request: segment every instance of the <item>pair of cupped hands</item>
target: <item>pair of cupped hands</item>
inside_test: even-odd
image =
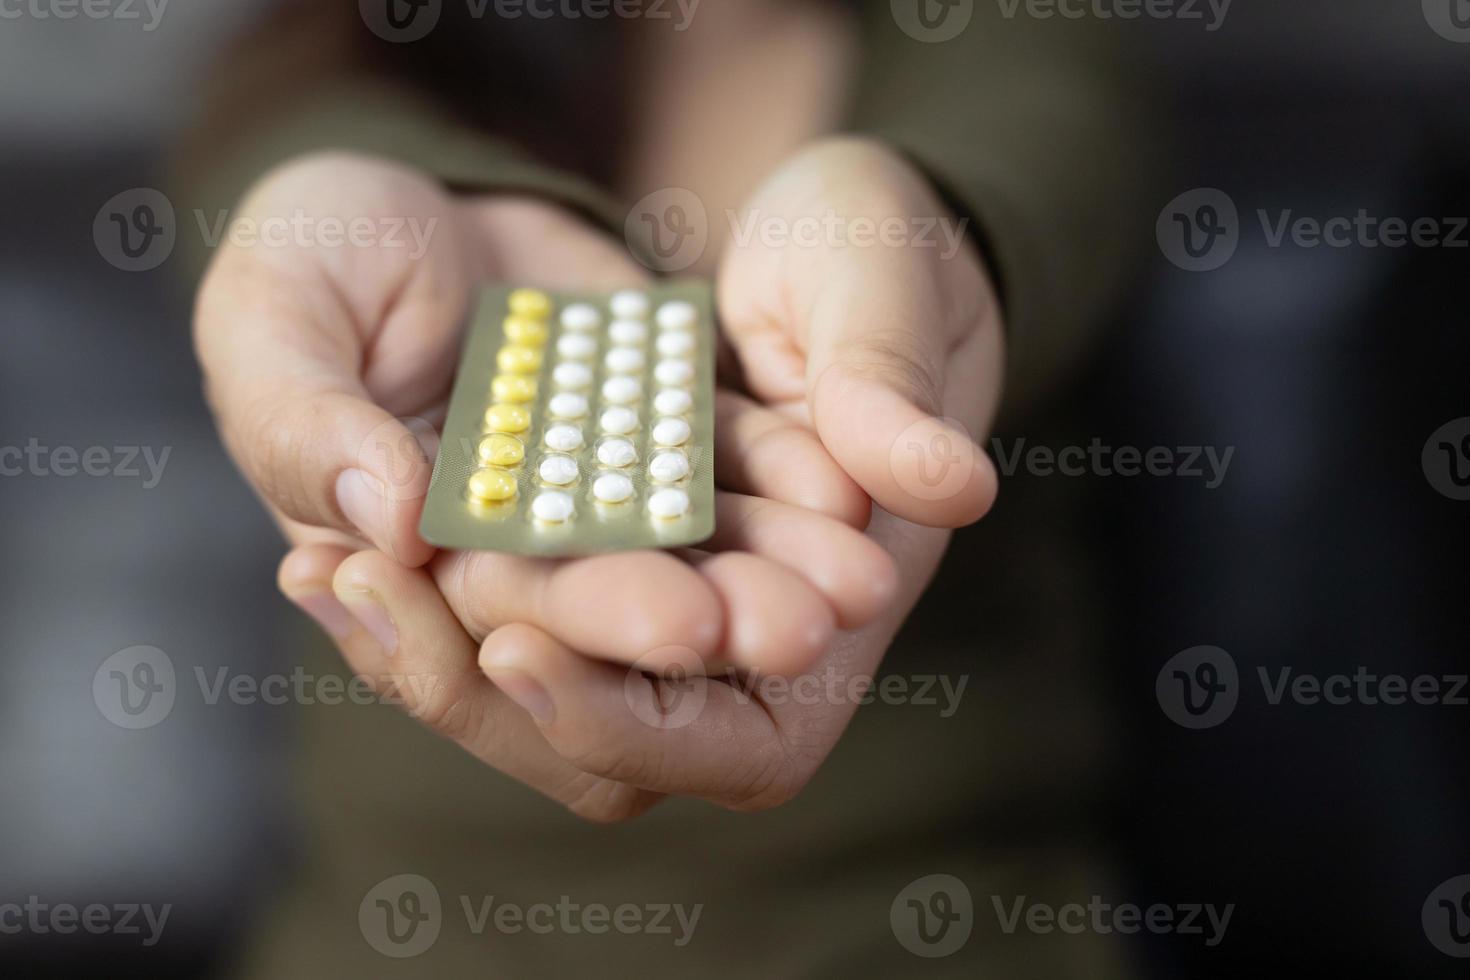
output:
[[[422,256],[405,247],[222,244],[197,296],[195,335],[209,399],[228,449],[293,544],[278,572],[279,588],[332,636],[352,670],[395,695],[421,721],[487,763],[595,821],[633,817],[670,793],[747,811],[775,806],[797,794],[832,750],[897,629],[931,578],[953,528],[981,518],[995,498],[997,474],[972,439],[987,430],[999,402],[1005,352],[996,297],[976,248],[952,254],[918,243],[754,239],[725,247],[715,284],[726,350],[716,408],[717,534],[697,550],[630,552],[566,560],[432,548],[416,532],[432,468],[432,427],[442,422],[469,305],[479,284],[493,281],[558,289],[607,290],[651,281],[621,243],[555,204],[516,196],[452,196],[430,177],[387,161],[338,153],[298,158],[267,175],[247,194],[235,216],[259,221],[296,214],[434,223]],[[943,218],[944,207],[919,171],[879,143],[845,137],[812,143],[761,184],[747,206],[765,221]],[[700,680],[698,711],[669,711],[678,693],[679,675]]]

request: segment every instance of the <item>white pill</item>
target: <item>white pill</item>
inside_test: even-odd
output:
[[[686,357],[693,351],[695,344],[695,338],[691,333],[672,332],[660,333],[656,343],[658,353],[664,357],[671,358]]]
[[[658,482],[669,483],[676,482],[686,477],[690,471],[690,465],[688,459],[681,451],[673,450],[657,452],[649,463],[649,473],[652,479]]]
[[[563,423],[549,426],[545,433],[545,442],[547,446],[560,452],[572,452],[581,448],[584,443],[582,432],[578,426]]]
[[[633,495],[634,487],[631,478],[619,473],[609,473],[598,477],[594,482],[592,488],[595,499],[605,503],[620,503],[626,501]]]
[[[693,366],[687,362],[680,360],[662,360],[655,366],[655,378],[661,385],[686,385],[693,379]]]
[[[610,300],[610,308],[616,318],[643,319],[649,313],[649,299],[643,292],[636,290],[623,290],[614,294]]]
[[[624,376],[618,376],[607,379],[602,386],[602,397],[608,402],[619,405],[629,404],[638,400],[642,390],[640,382],[635,378]]]
[[[557,365],[553,371],[553,380],[559,386],[565,388],[578,389],[587,387],[592,382],[592,372],[589,367],[580,363],[570,362]]]
[[[573,483],[578,477],[578,467],[576,461],[571,456],[563,455],[548,455],[543,458],[538,466],[538,474],[543,481],[557,485],[567,485]]]
[[[594,354],[597,346],[594,338],[588,335],[572,333],[560,336],[557,343],[557,352],[562,357],[577,360],[589,358]]]
[[[551,415],[558,418],[577,419],[585,417],[590,409],[586,396],[570,392],[563,392],[555,395],[548,401],[548,408]]]
[[[683,330],[692,326],[697,320],[697,310],[692,304],[685,301],[670,301],[661,306],[656,315],[656,321],[661,329],[668,330]]]
[[[635,461],[637,456],[636,450],[632,442],[624,438],[616,437],[602,441],[597,450],[597,456],[600,462],[608,466],[621,468],[629,465]]]
[[[561,325],[566,329],[581,332],[593,330],[600,325],[601,316],[595,307],[584,303],[578,303],[567,306],[562,312],[560,318]]]
[[[559,523],[570,519],[575,511],[575,504],[571,495],[562,491],[548,490],[540,493],[532,502],[532,512],[534,517],[545,522]]]
[[[620,347],[609,349],[605,359],[606,366],[609,371],[620,374],[627,374],[641,372],[646,362],[643,352],[633,347]]]
[[[648,510],[654,517],[667,519],[680,517],[688,512],[690,504],[689,496],[684,490],[677,488],[665,488],[657,491],[650,496],[648,502]]]
[[[639,321],[631,320],[618,320],[613,322],[609,328],[609,336],[613,343],[621,345],[638,346],[646,342],[648,335],[648,327]]]
[[[654,401],[654,405],[658,413],[662,415],[679,415],[689,411],[692,406],[692,397],[688,391],[681,389],[671,388],[659,391]]]
[[[652,432],[653,440],[660,446],[678,446],[688,441],[691,434],[691,428],[688,422],[681,418],[663,418],[654,425]]]
[[[636,412],[629,408],[621,406],[614,406],[604,411],[600,419],[601,428],[606,432],[617,435],[626,435],[635,431],[638,425],[638,417]]]

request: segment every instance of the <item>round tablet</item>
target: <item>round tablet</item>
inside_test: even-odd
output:
[[[500,403],[490,406],[485,415],[485,425],[490,431],[506,433],[518,433],[528,428],[530,423],[530,414],[525,408],[519,405],[504,403]]]
[[[542,363],[542,353],[539,349],[522,345],[509,345],[500,349],[497,355],[497,366],[501,372],[509,374],[533,374],[540,370]]]
[[[631,479],[621,473],[610,473],[599,476],[593,483],[592,490],[594,498],[601,502],[610,504],[623,502],[627,500],[633,495],[634,487]]]
[[[657,491],[648,498],[648,510],[654,517],[668,519],[680,517],[688,512],[690,505],[688,494],[684,490],[677,488],[665,488]]]
[[[657,452],[649,463],[649,474],[654,481],[665,483],[672,483],[684,479],[690,473],[690,465],[688,459],[682,452],[675,450]]]
[[[604,440],[597,448],[597,459],[606,466],[622,468],[629,465],[635,461],[637,456],[636,450],[632,442],[624,438],[615,437]]]
[[[652,434],[654,442],[661,446],[679,446],[688,441],[691,435],[691,428],[688,422],[681,418],[671,418],[660,419],[653,427]]]
[[[619,405],[629,404],[638,400],[641,395],[641,383],[635,378],[624,376],[618,376],[607,379],[602,386],[602,397],[608,402]]]
[[[513,290],[508,296],[508,305],[511,312],[518,315],[537,318],[543,318],[549,315],[551,308],[550,298],[544,293],[538,290],[526,288]]]
[[[524,459],[524,445],[513,436],[501,433],[493,433],[481,441],[478,447],[478,455],[482,462],[497,466],[513,466],[518,464]]]
[[[688,391],[682,389],[672,388],[659,391],[653,403],[657,412],[662,415],[678,415],[688,412],[692,406],[692,397]]]
[[[622,290],[612,295],[609,304],[614,316],[619,318],[640,319],[646,317],[649,311],[649,299],[643,292],[636,290]]]
[[[597,345],[594,338],[586,334],[569,333],[561,335],[557,343],[557,354],[562,357],[577,360],[589,358],[594,354]]]
[[[579,419],[585,417],[590,409],[586,396],[570,392],[562,392],[553,396],[548,403],[548,410],[551,415],[558,418],[573,419]]]
[[[559,523],[570,519],[575,511],[575,504],[571,495],[562,491],[548,490],[542,492],[533,500],[531,509],[534,517],[544,522]]]
[[[656,343],[657,351],[661,356],[671,358],[685,357],[692,353],[695,346],[695,339],[692,334],[679,332],[666,332],[660,334]]]
[[[638,321],[632,320],[618,320],[613,322],[609,328],[609,336],[613,343],[621,345],[637,346],[646,342],[648,334],[648,329],[646,325]]]
[[[516,375],[497,375],[492,380],[491,390],[495,400],[505,402],[528,402],[535,398],[537,388],[535,378]]]
[[[691,382],[693,378],[693,367],[688,362],[680,360],[660,360],[655,368],[655,377],[661,385],[685,385]]]
[[[685,301],[677,300],[664,303],[657,312],[656,321],[661,329],[668,330],[681,330],[689,328],[696,322],[698,314],[694,305]]]
[[[538,475],[543,481],[556,485],[563,486],[575,482],[578,476],[578,466],[575,459],[566,455],[548,455],[543,457],[538,466]]]
[[[560,318],[561,325],[568,330],[583,332],[596,329],[601,324],[601,316],[594,306],[584,303],[577,303],[567,306],[562,312]]]
[[[587,387],[592,381],[592,370],[584,364],[570,362],[557,365],[553,371],[553,379],[558,386],[565,388],[579,389]]]
[[[518,486],[514,475],[502,469],[494,468],[485,468],[477,471],[468,479],[468,493],[476,499],[484,501],[504,501],[515,495]]]
[[[547,446],[561,452],[572,452],[581,448],[584,442],[581,430],[578,426],[562,423],[551,425],[546,429],[544,439]]]
[[[515,343],[539,347],[545,344],[550,333],[542,320],[526,316],[512,315],[503,320],[503,332],[508,341]]]
[[[601,428],[606,432],[617,435],[626,435],[633,432],[638,427],[638,417],[636,412],[629,408],[621,406],[614,406],[604,411],[600,419]]]
[[[640,372],[646,363],[643,353],[637,348],[621,346],[609,350],[605,359],[605,363],[608,370],[615,373],[626,374]]]

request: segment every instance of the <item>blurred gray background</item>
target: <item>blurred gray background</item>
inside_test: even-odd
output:
[[[1470,870],[1464,778],[1465,711],[1263,715],[1204,744],[1177,739],[1151,701],[1153,673],[1165,654],[1205,641],[1235,650],[1244,671],[1276,655],[1304,668],[1366,663],[1406,673],[1465,669],[1464,508],[1433,493],[1419,469],[1419,447],[1440,423],[1469,414],[1463,251],[1269,248],[1251,222],[1255,207],[1326,217],[1368,210],[1402,216],[1470,214],[1470,46],[1435,34],[1418,2],[1236,0],[1222,29],[1139,22],[1140,74],[1158,88],[1180,136],[1175,169],[1156,206],[1195,186],[1224,188],[1240,205],[1248,230],[1232,264],[1212,276],[1188,275],[1159,259],[1130,312],[1075,395],[1091,403],[1099,434],[1141,445],[1199,442],[1239,446],[1231,482],[1216,495],[1192,493],[1172,482],[1099,485],[1098,549],[1116,569],[1118,697],[1134,727],[1136,771],[1118,790],[1117,825],[1140,897],[1199,894],[1250,906],[1227,950],[1202,952],[1155,939],[1150,958],[1159,976],[1235,975],[1251,965],[1330,968],[1340,975],[1429,975],[1454,965],[1427,945],[1417,920],[1419,901],[1441,880]],[[105,262],[92,242],[92,220],[105,200],[129,188],[163,186],[162,165],[213,52],[265,5],[175,0],[151,32],[142,20],[0,18],[0,209],[5,226],[0,274],[0,445],[169,449],[162,477],[0,477],[0,505],[9,559],[0,571],[0,901],[172,903],[164,939],[150,951],[116,938],[0,936],[0,972],[32,975],[42,970],[201,974],[217,968],[289,857],[289,818],[278,799],[289,730],[282,709],[206,704],[182,693],[165,723],[133,732],[112,723],[93,702],[93,675],[111,654],[140,645],[163,649],[180,675],[220,668],[259,674],[307,627],[273,590],[278,541],[218,446],[201,399],[187,332],[191,288],[176,257],[152,273],[126,273]]]

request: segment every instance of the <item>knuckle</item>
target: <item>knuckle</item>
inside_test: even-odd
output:
[[[724,804],[728,809],[738,812],[760,812],[776,808],[792,801],[808,783],[815,770],[797,765],[784,751],[773,748],[762,753],[741,770],[731,774],[731,791]]]
[[[613,824],[627,822],[643,814],[648,808],[644,793],[635,787],[603,778],[584,775],[565,802],[566,808],[575,815],[591,823],[600,824]]]
[[[943,374],[942,366],[932,361],[909,334],[892,328],[868,332],[849,341],[845,347],[844,365],[848,371],[861,378],[882,383],[905,393],[921,408],[933,415],[939,415],[942,401],[938,380]]]
[[[486,726],[492,724],[492,714],[487,711],[484,699],[472,697],[466,685],[438,674],[429,673],[396,677],[394,681],[405,712],[434,731],[456,742],[480,741],[486,737]]]

